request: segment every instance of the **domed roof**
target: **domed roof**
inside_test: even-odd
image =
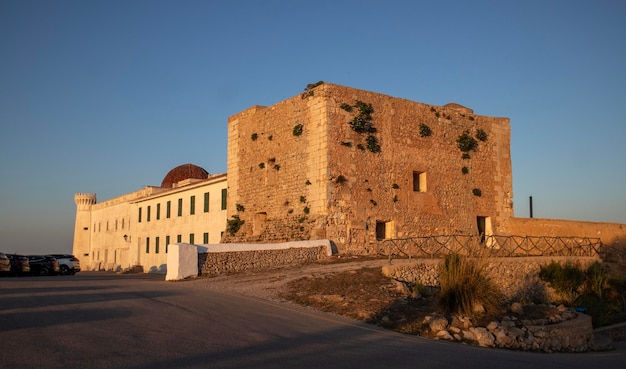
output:
[[[187,179],[207,179],[209,174],[206,170],[200,167],[193,164],[188,163],[176,167],[169,171],[161,183],[161,187],[172,188],[174,184]]]

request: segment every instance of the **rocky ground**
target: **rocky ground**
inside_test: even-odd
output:
[[[266,271],[250,271],[198,280],[191,283],[201,283],[214,290],[233,291],[266,299],[303,305],[322,311],[347,317],[377,325],[400,332],[450,340],[465,341],[477,340],[469,332],[470,327],[486,327],[495,322],[499,325],[497,329],[501,330],[501,325],[516,327],[511,321],[533,320],[540,321],[567,319],[567,314],[553,306],[527,306],[521,311],[511,311],[509,306],[497,312],[482,315],[472,320],[447,319],[450,324],[442,328],[440,316],[437,312],[435,296],[425,294],[417,298],[409,292],[403,284],[384,276],[381,272],[382,266],[390,264],[388,259],[337,256],[315,263]],[[491,340],[495,341],[495,334],[491,334]],[[486,346],[494,345],[487,341]]]

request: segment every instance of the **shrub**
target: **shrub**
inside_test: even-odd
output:
[[[303,126],[302,124],[298,124],[293,127],[293,133],[292,131],[293,136],[300,136],[302,134],[303,130]]]
[[[471,316],[484,312],[495,312],[499,310],[501,306],[501,294],[498,290],[495,285],[484,273],[484,259],[479,258],[475,259],[471,259],[457,254],[451,254],[445,256],[440,265],[440,273],[439,277],[440,291],[438,298],[438,304],[443,311],[448,314],[459,314],[465,316]]]
[[[381,148],[376,137],[371,134],[367,136],[366,141],[368,150],[373,153],[377,153],[381,151]]]
[[[539,276],[542,281],[549,283],[552,288],[561,296],[563,304],[571,305],[579,295],[579,290],[585,280],[585,276],[584,272],[575,266],[572,262],[568,261],[563,265],[553,260],[551,263],[541,267],[540,270]]]
[[[256,141],[258,137],[258,134],[256,133],[254,133],[251,135],[251,139],[254,141]]]
[[[476,138],[479,140],[484,142],[487,141],[488,137],[487,133],[482,129],[477,129],[476,134]]]
[[[432,131],[430,127],[427,125],[423,123],[420,123],[419,128],[419,133],[421,137],[428,137],[432,135]]]
[[[227,220],[227,227],[226,229],[229,234],[232,235],[236,234],[244,223],[245,223],[245,221],[240,219],[239,215],[233,215],[231,220]]]
[[[466,131],[460,135],[457,139],[457,145],[460,150],[464,152],[475,151],[478,145],[477,140],[470,136],[468,131]]]

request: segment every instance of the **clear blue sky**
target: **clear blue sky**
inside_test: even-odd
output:
[[[527,0],[459,1],[326,1],[236,1],[0,0],[0,251],[21,253],[70,252],[73,236],[76,192],[97,193],[99,202],[150,185],[158,185],[171,168],[191,161],[212,173],[226,172],[227,117],[253,105],[270,105],[300,93],[307,84],[321,80],[435,105],[453,101],[473,109],[479,115],[510,117],[515,212],[518,217],[528,217],[528,196],[533,196],[535,217],[626,223],[626,1]]]

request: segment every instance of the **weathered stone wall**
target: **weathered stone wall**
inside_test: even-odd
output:
[[[626,249],[626,224],[577,221],[549,219],[525,218],[511,218],[508,223],[504,231],[511,235],[529,235],[552,236],[571,236],[595,238],[600,238],[603,244],[622,249]]]
[[[507,300],[527,302],[546,302],[549,298],[549,292],[539,278],[540,268],[554,261],[561,263],[572,262],[584,269],[599,259],[592,257],[579,257],[575,258],[561,257],[514,257],[512,258],[492,258],[479,261],[485,263],[484,268],[489,278],[497,284]],[[412,262],[404,262],[383,267],[383,273],[388,276],[404,282],[418,282],[426,286],[439,286],[438,280],[440,263],[440,259],[420,259]]]
[[[481,116],[457,105],[435,106],[337,85],[324,84],[313,89],[313,95],[303,97],[299,95],[269,107],[254,107],[230,117],[228,165],[229,194],[228,215],[238,215],[245,223],[233,237],[226,233],[221,242],[273,242],[300,239],[332,239],[340,251],[360,254],[376,252],[377,229],[389,238],[428,234],[477,234],[477,216],[488,217],[490,231],[495,232],[512,214],[512,185],[510,151],[510,129],[508,119]],[[381,152],[367,150],[367,135],[354,132],[348,124],[358,113],[356,108],[349,112],[341,108],[342,104],[354,105],[358,99],[373,106],[372,122]],[[478,147],[465,159],[457,144],[458,137],[465,132],[475,137],[478,129],[487,133],[487,141],[478,141]],[[426,188],[418,191],[414,187],[414,173],[422,173]],[[429,126],[431,136],[420,136],[420,125]],[[294,136],[294,127],[302,124],[302,133]],[[474,189],[480,189],[480,197],[473,194]]]
[[[198,254],[199,271],[202,275],[213,276],[228,273],[240,272],[246,270],[262,270],[275,268],[287,265],[293,265],[328,258],[327,246],[318,246],[320,247],[294,248],[275,250],[235,251],[231,252],[205,253]]]

